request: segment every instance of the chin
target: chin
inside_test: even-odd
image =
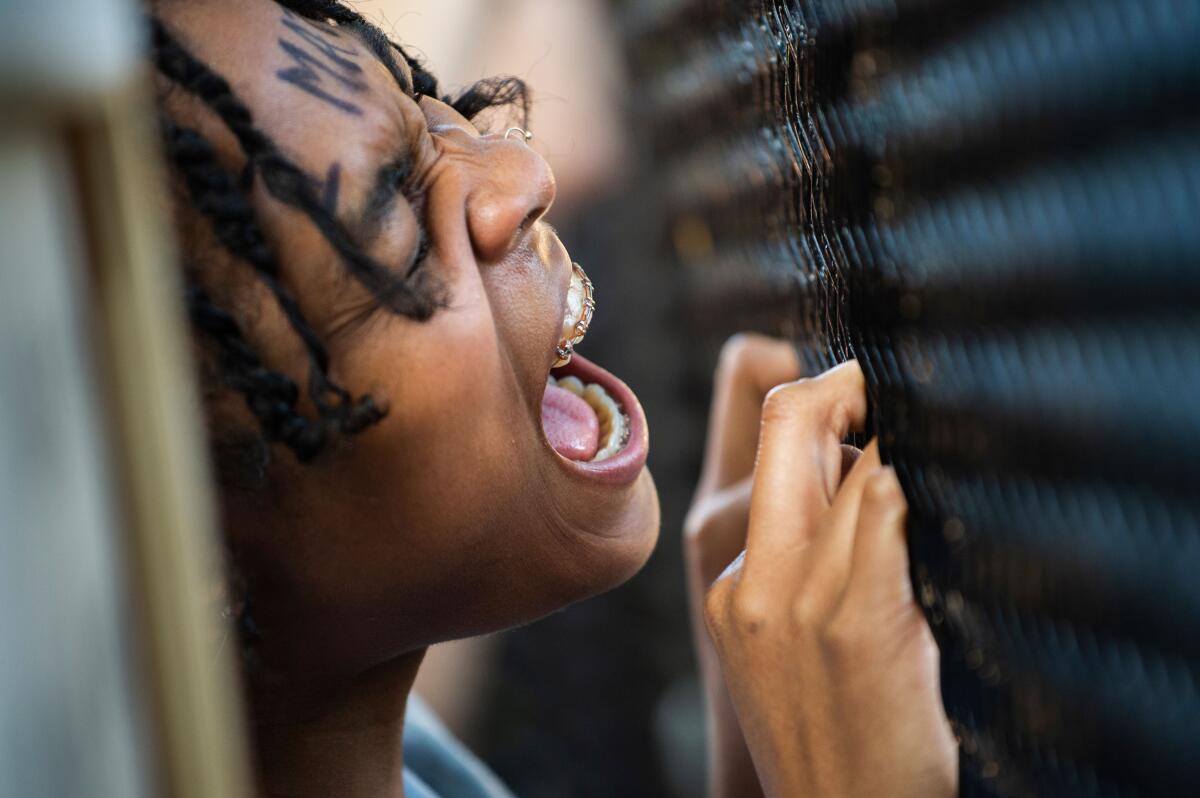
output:
[[[586,554],[579,562],[587,564],[586,570],[580,569],[574,573],[567,604],[612,590],[631,579],[647,562],[657,542],[660,528],[660,511],[657,491],[648,468],[644,468],[632,484],[628,486],[629,498],[610,524],[602,529],[575,530],[574,534]]]
[[[559,595],[563,605],[610,590],[629,580],[646,564],[657,542],[660,524],[660,507],[653,479],[646,465],[650,442],[646,416],[634,392],[616,376],[576,353],[566,364],[553,368],[547,380],[542,403],[543,443],[558,474],[549,478],[555,481],[565,476],[573,506],[559,519],[573,518],[561,527],[572,552]]]
[[[654,549],[658,539],[660,528],[660,506],[656,487],[649,469],[645,467],[635,483],[631,517],[628,528],[618,537],[623,538],[628,552],[625,571],[616,583],[620,584],[631,578],[646,564]]]

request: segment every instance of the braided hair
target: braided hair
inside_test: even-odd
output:
[[[224,79],[190,52],[156,16],[149,16],[153,63],[161,76],[203,102],[233,134],[246,160],[241,174],[236,177],[221,165],[214,147],[197,131],[164,117],[160,126],[168,163],[179,178],[188,199],[210,227],[220,247],[244,264],[267,290],[303,346],[308,365],[307,396],[317,411],[314,418],[299,411],[300,389],[290,377],[267,366],[242,331],[234,315],[214,302],[193,276],[197,269],[186,269],[186,301],[189,319],[198,340],[208,343],[217,383],[242,395],[264,442],[282,444],[301,461],[313,460],[337,437],[354,435],[383,419],[387,407],[369,396],[355,396],[330,378],[328,351],[280,280],[281,270],[248,196],[257,180],[273,198],[302,212],[313,223],[347,270],[387,311],[420,321],[428,319],[444,302],[438,284],[418,267],[400,277],[370,257],[320,197],[315,182],[256,125],[253,115]],[[332,24],[357,36],[406,91],[417,96],[438,96],[438,83],[422,64],[358,13],[336,0],[275,0],[280,6],[313,22]],[[529,95],[524,82],[514,78],[497,78],[476,83],[456,98],[440,97],[468,119],[491,107],[519,105],[523,119],[528,116]],[[262,476],[270,457],[269,444],[249,447],[255,454],[254,472]],[[397,59],[402,59],[412,71],[411,86]],[[218,466],[225,465],[218,451]]]

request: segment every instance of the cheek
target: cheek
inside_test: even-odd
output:
[[[530,442],[539,442],[529,398],[514,374],[511,361],[486,305],[476,302],[469,292],[455,291],[450,306],[423,323],[387,318],[350,361],[356,373],[345,378],[354,385],[370,385],[373,393],[389,401],[389,417],[354,443],[355,471],[362,472],[382,506],[413,525],[477,526],[509,496],[522,490],[526,473],[516,465],[529,458]]]
[[[533,384],[539,381],[544,382],[549,370],[552,352],[561,331],[563,298],[566,291],[566,279],[545,263],[552,262],[548,256],[540,258],[531,251],[524,251],[512,256],[502,263],[485,269],[482,278],[489,296],[497,327],[506,349],[515,356],[514,368]]]
[[[329,496],[357,498],[342,516],[347,538],[355,542],[342,548],[343,566],[335,570],[356,575],[352,584],[339,584],[338,604],[374,614],[401,611],[409,634],[428,640],[489,631],[547,610],[544,580],[562,554],[539,495],[541,482],[534,462],[532,423],[503,372],[493,339],[490,351],[481,344],[425,371],[400,374],[421,390],[394,390],[390,417],[356,441],[338,479],[350,477],[354,484],[329,486]]]

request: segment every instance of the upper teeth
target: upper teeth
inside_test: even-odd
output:
[[[582,268],[578,263],[574,263],[572,276],[567,296],[567,306],[563,320],[560,340],[557,347],[558,358],[553,367],[560,367],[569,363],[575,347],[583,340],[591,321],[595,307],[593,285]]]

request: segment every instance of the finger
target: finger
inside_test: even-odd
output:
[[[857,522],[865,486],[881,466],[878,444],[873,440],[868,445],[840,485],[832,505],[819,522],[812,544],[804,552],[801,581],[816,606],[831,608],[840,600],[846,589],[855,542]]]
[[[858,517],[854,548],[846,595],[847,600],[899,608],[913,601],[905,528],[907,506],[902,489],[892,468],[885,467],[875,471],[864,487]]]
[[[719,646],[724,628],[727,621],[733,599],[733,595],[741,580],[744,564],[744,553],[740,553],[726,568],[704,595],[704,624],[711,639]]]
[[[736,484],[711,494],[696,503],[685,520],[684,531],[688,556],[695,564],[705,587],[745,548],[746,530],[748,521],[752,482],[749,477]]]
[[[800,364],[794,348],[790,343],[752,334],[744,334],[732,337],[723,348],[714,380],[714,389],[705,454],[705,463],[698,491],[700,496],[736,483],[752,474],[763,399],[775,385],[797,379],[800,373]]]
[[[830,506],[840,480],[843,458],[841,441],[853,430],[861,430],[867,413],[863,374],[857,363],[852,360],[811,380],[804,380],[775,388],[764,402],[747,540],[747,572],[811,540],[818,517]]]
[[[835,530],[839,530],[852,537],[862,499],[863,490],[868,480],[882,465],[877,441],[873,439],[860,454],[839,484],[833,501],[823,519],[819,533],[823,534]],[[845,459],[845,446],[841,452]]]

